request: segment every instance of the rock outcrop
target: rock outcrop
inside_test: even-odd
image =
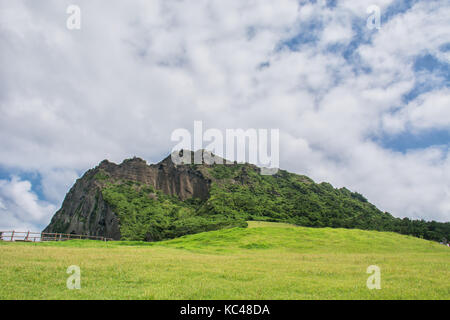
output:
[[[169,155],[167,158],[156,164],[147,164],[145,160],[138,158],[127,159],[120,164],[116,164],[104,159],[97,167],[88,171],[75,183],[66,196],[61,207],[56,213],[49,224],[42,232],[57,233],[78,234],[109,237],[117,240],[121,239],[120,228],[120,221],[118,216],[103,198],[101,190],[104,186],[104,181],[132,181],[151,186],[167,194],[177,196],[181,201],[190,198],[197,198],[204,200],[208,198],[211,181],[206,170],[202,170],[202,166],[197,167],[190,165],[175,165]]]

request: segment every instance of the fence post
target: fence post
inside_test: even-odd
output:
[[[14,231],[13,229],[11,237],[11,241],[13,241],[14,237]]]

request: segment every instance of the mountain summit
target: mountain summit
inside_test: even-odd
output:
[[[155,241],[178,237],[183,235],[232,227],[246,227],[249,220],[283,222],[312,227],[354,228],[397,232],[439,241],[450,238],[450,223],[429,222],[395,218],[391,215],[378,209],[359,193],[352,192],[345,188],[337,189],[328,183],[317,184],[310,178],[280,170],[273,176],[261,175],[261,168],[247,163],[213,164],[206,160],[199,164],[175,164],[169,156],[156,164],[148,164],[145,160],[135,157],[116,164],[105,160],[78,179],[66,196],[61,207],[43,232],[67,233],[109,237],[114,239]],[[191,151],[179,151],[188,153],[189,159],[194,159],[195,153]]]

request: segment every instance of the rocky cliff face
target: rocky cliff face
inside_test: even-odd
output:
[[[124,182],[131,181],[140,183],[150,186],[167,194],[176,196],[181,200],[192,198],[198,198],[204,200],[208,198],[211,180],[206,171],[189,165],[174,165],[170,156],[158,163],[149,165],[143,160],[139,158],[127,159],[118,165],[107,160],[102,161],[97,167],[88,171],[75,183],[66,196],[61,207],[56,213],[49,224],[42,232],[80,234],[94,236],[103,236],[112,238],[117,240],[121,238],[120,229],[120,220],[114,211],[103,198],[102,191],[105,179]]]

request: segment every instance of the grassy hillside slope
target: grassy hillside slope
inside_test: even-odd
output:
[[[201,233],[161,242],[140,242],[126,241],[116,242],[76,241],[37,244],[0,242],[0,299],[450,299],[450,249],[437,243],[394,233],[341,229],[296,227],[291,225],[265,222],[249,222],[249,229],[235,228]],[[66,289],[67,267],[77,264],[81,269],[82,290],[70,290]],[[365,286],[368,275],[365,271],[370,264],[381,267],[381,290],[370,290]]]

